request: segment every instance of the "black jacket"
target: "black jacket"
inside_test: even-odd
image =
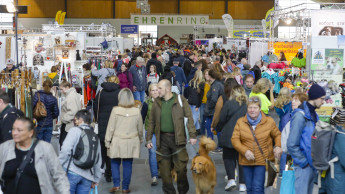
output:
[[[150,72],[150,67],[152,64],[156,66],[157,73],[160,75],[162,75],[163,71],[163,68],[161,62],[156,59],[153,58],[151,59],[147,62],[146,69],[148,75]]]
[[[182,67],[184,71],[186,77],[189,77],[189,75],[193,67],[192,68],[192,63],[195,63],[193,62],[189,59],[187,58],[184,63],[183,65],[182,63]],[[187,81],[189,81],[188,79]]]
[[[216,129],[222,134],[219,141],[219,145],[220,147],[233,148],[231,141],[232,135],[238,119],[246,115],[247,111],[247,107],[245,102],[240,105],[236,100],[229,100],[225,102],[220,114],[219,122]]]
[[[215,108],[218,98],[224,94],[224,86],[222,82],[217,80],[215,80],[211,85],[210,89],[207,94],[207,100],[205,109],[204,114],[206,116],[213,116],[215,111]]]
[[[12,139],[12,130],[13,124],[17,118],[22,117],[24,116],[23,112],[17,109],[13,106],[10,103],[0,114],[0,144],[8,140]]]
[[[261,69],[257,66],[256,65],[251,69],[254,73],[255,77],[254,85],[260,78],[261,80]]]
[[[120,86],[115,83],[105,82],[101,85],[103,89],[103,90],[96,95],[95,99],[94,108],[94,112],[96,121],[98,121],[98,135],[101,141],[104,141],[106,131],[110,115],[112,111],[113,107],[118,105],[118,95],[120,91]],[[98,110],[98,99],[99,101],[99,113]]]
[[[38,123],[38,126],[51,127],[53,126],[53,120],[57,118],[59,115],[59,110],[57,100],[51,93],[48,94],[46,93],[42,90],[41,90],[37,92],[36,93],[33,98],[33,107],[35,107],[38,102],[38,93],[40,94],[40,98],[41,102],[45,105],[47,113],[47,117],[37,119]]]
[[[203,94],[204,94],[204,88],[205,84],[204,83],[200,83],[199,85],[199,89],[195,88],[197,87],[190,86],[186,89],[185,94],[186,99],[187,99],[189,104],[191,105],[195,105],[198,109],[201,106]]]

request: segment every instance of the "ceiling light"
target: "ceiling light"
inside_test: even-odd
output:
[[[289,25],[290,24],[292,23],[292,19],[290,18],[286,18],[285,21],[285,23]]]
[[[6,6],[6,8],[9,13],[13,13],[17,11],[16,8],[13,3],[7,3]]]

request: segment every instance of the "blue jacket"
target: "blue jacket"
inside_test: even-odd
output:
[[[146,71],[146,67],[145,66],[141,66],[141,80],[139,76],[140,75],[139,72],[140,72],[138,67],[135,65],[134,65],[130,67],[129,72],[133,73],[132,74],[133,80],[133,86],[135,86],[137,91],[145,91],[147,84],[146,76],[147,77]]]
[[[186,86],[188,83],[186,77],[182,68],[178,66],[173,66],[169,69],[174,72],[175,72],[175,74],[176,78],[175,76],[176,82],[177,80],[182,88],[182,83],[185,83]]]
[[[291,125],[290,132],[287,142],[287,146],[289,154],[291,155],[294,160],[294,164],[299,166],[302,168],[306,167],[309,164],[313,168],[312,162],[311,149],[311,137],[313,132],[315,128],[315,124],[319,119],[317,113],[316,116],[317,118],[315,123],[312,119],[310,111],[308,107],[307,102],[303,102],[300,108],[295,109],[292,115]],[[304,116],[298,111],[302,111],[306,114]]]
[[[47,117],[39,119],[37,119],[38,121],[38,126],[51,127],[53,126],[53,120],[57,118],[59,116],[59,112],[57,100],[51,93],[48,94],[41,90],[35,93],[33,100],[33,107],[35,107],[38,101],[38,94],[39,92],[40,96],[41,103],[42,101],[45,106],[47,111]]]
[[[276,107],[274,107],[276,111],[276,112],[280,118],[279,127],[280,132],[282,132],[283,129],[287,123],[291,120],[292,104],[291,102],[287,104],[281,109]]]
[[[187,80],[188,82],[193,79],[197,70],[197,68],[193,68],[190,72],[190,74],[188,76]]]

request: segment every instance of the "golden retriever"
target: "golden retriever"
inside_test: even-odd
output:
[[[206,138],[208,137],[204,136],[200,139],[199,152],[199,156],[194,157],[192,161],[191,170],[192,170],[193,180],[196,186],[196,194],[214,194],[214,190],[216,183],[216,169],[214,164],[208,154],[210,151],[215,149],[216,147],[216,143],[210,138]]]

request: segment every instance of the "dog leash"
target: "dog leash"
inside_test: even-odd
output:
[[[169,157],[175,155],[179,153],[184,149],[186,149],[186,147],[184,147],[180,149],[171,154],[166,154],[168,155],[164,154],[160,153],[162,152],[156,151],[155,150],[156,154],[157,154],[164,157]]]

